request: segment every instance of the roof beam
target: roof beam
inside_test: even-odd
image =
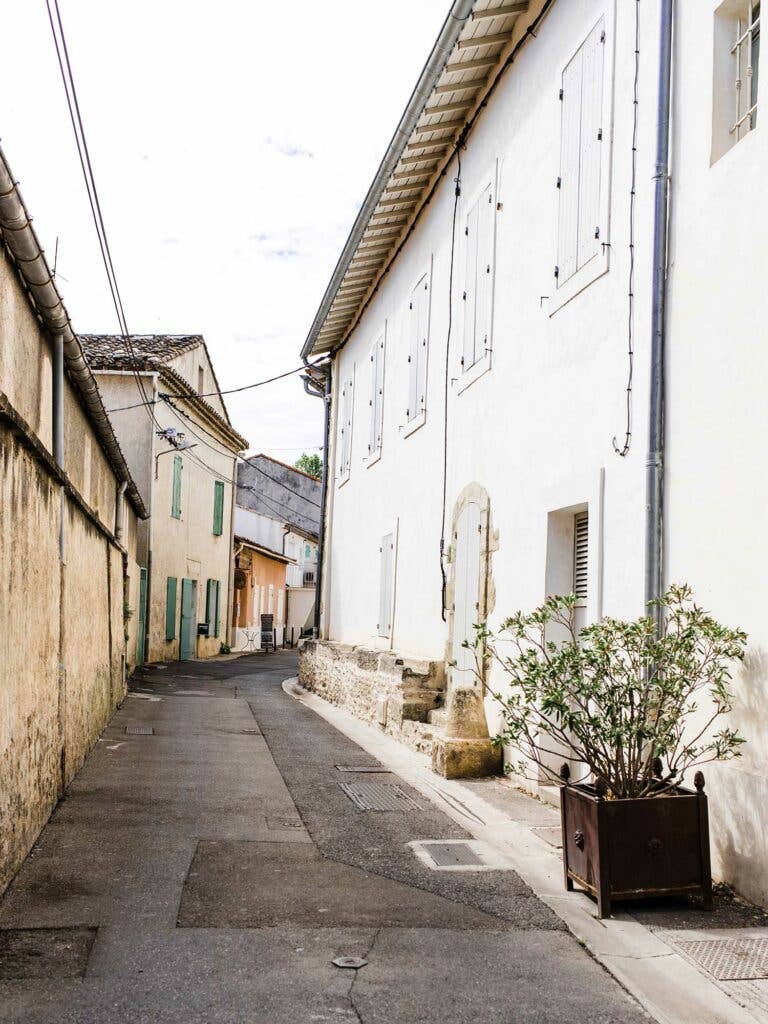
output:
[[[421,125],[414,127],[414,133],[416,135],[451,129],[452,130],[463,126],[465,123],[465,118],[459,118],[435,124]]]
[[[496,55],[492,55],[486,57],[467,60],[445,65],[443,73],[455,73],[482,68],[487,68],[495,64],[498,59]]]
[[[446,150],[445,146],[437,150],[427,153],[408,156],[404,156],[400,158],[400,164],[409,165],[429,161],[433,164],[437,163]]]
[[[428,180],[434,172],[428,168],[419,168],[400,172],[392,173],[390,180],[398,180],[415,179]]]
[[[457,41],[457,49],[461,50],[488,45],[495,45],[501,43],[507,43],[511,36],[511,32],[491,34],[485,36],[469,38]]]
[[[485,76],[480,78],[475,78],[454,83],[448,83],[437,86],[434,91],[435,95],[441,95],[469,89],[477,89],[486,85],[489,77]]]
[[[468,109],[472,104],[472,99],[465,99],[463,100],[437,105],[433,107],[425,107],[422,115],[427,116],[448,113],[453,113],[462,110]]]
[[[507,3],[500,7],[481,10],[473,10],[471,16],[471,20],[477,20],[496,17],[503,17],[522,14],[527,12],[529,5],[528,0],[518,0],[518,2],[513,2]]]

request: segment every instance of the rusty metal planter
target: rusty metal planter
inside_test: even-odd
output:
[[[712,895],[707,798],[703,791],[704,778],[697,774],[697,792],[679,787],[664,796],[611,800],[599,796],[594,787],[588,785],[562,786],[561,791],[561,816],[563,839],[563,858],[566,889],[572,891],[575,883],[597,898],[599,918],[610,917],[612,900],[627,900],[668,895],[689,894],[703,896],[705,910],[712,908]]]

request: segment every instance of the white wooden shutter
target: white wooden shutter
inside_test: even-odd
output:
[[[602,123],[605,38],[604,20],[600,20],[582,46],[583,65],[582,69],[580,144],[579,212],[577,265],[579,269],[599,252],[601,244],[600,205],[601,173],[603,141],[603,127]]]
[[[409,304],[409,370],[407,420],[409,422],[416,418],[426,407],[426,382],[429,310],[429,275],[425,274],[419,281],[412,292]]]
[[[588,511],[583,511],[574,516],[574,558],[573,581],[573,591],[580,603],[586,603],[588,595],[588,560],[589,538],[589,526]]]
[[[368,450],[369,456],[374,456],[380,453],[382,444],[383,420],[384,356],[384,335],[382,334],[373,344],[370,356],[371,378],[371,394],[369,402],[370,410],[370,417]]]
[[[475,348],[475,361],[481,359],[490,347],[491,337],[492,304],[493,290],[495,208],[493,183],[489,182],[478,200],[477,292]]]
[[[463,647],[464,641],[474,642],[474,625],[479,621],[480,562],[482,533],[481,527],[482,517],[478,501],[470,501],[464,507],[458,518],[454,539],[455,550],[454,569],[453,659],[456,663],[457,681],[474,682],[470,671],[475,665],[474,652]]]
[[[392,588],[394,560],[394,533],[389,533],[382,538],[380,549],[380,575],[379,606],[377,630],[379,637],[391,637]]]
[[[340,442],[339,473],[341,477],[345,477],[349,474],[351,466],[351,446],[353,403],[353,379],[350,375],[342,386],[340,414]]]
[[[476,361],[476,317],[479,214],[479,200],[472,207],[468,213],[465,228],[466,259],[464,291],[463,295],[464,311],[463,340],[461,364],[462,372],[466,372]]]
[[[557,267],[557,283],[560,287],[576,272],[578,264],[578,245],[581,107],[583,56],[580,48],[563,72],[561,94],[561,145],[560,170],[558,178],[559,208]]]

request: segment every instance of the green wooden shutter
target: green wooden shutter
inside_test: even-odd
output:
[[[165,640],[170,641],[175,639],[176,604],[177,590],[177,578],[172,577],[168,577],[166,589],[166,609]]]
[[[213,621],[214,603],[214,591],[215,581],[209,578],[206,583],[206,607],[205,618],[208,629],[208,635],[212,636],[211,627]]]
[[[219,637],[220,633],[220,589],[221,585],[220,581],[215,581],[215,629],[214,633],[215,637]]]
[[[220,537],[224,531],[224,483],[220,480],[214,480],[213,485],[213,531],[216,536]]]
[[[172,517],[179,519],[181,518],[182,473],[183,465],[181,455],[175,455],[173,463],[172,507],[171,512]]]

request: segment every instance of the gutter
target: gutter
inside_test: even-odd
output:
[[[13,259],[40,321],[57,344],[60,335],[63,351],[63,360],[68,374],[94,426],[119,482],[123,482],[140,518],[147,519],[148,513],[138,490],[133,480],[105,409],[94,377],[85,359],[79,342],[72,328],[69,317],[53,278],[42,248],[4,154],[0,148],[0,232],[2,240]]]
[[[658,632],[661,627],[661,609],[657,606],[649,607],[649,602],[658,600],[663,594],[663,528],[665,344],[666,326],[668,219],[669,213],[669,165],[673,15],[674,0],[661,0],[655,171],[654,176],[654,221],[652,277],[652,326],[650,370],[649,429],[648,451],[646,466],[645,585],[645,612],[653,618]]]
[[[453,0],[451,8],[387,149],[345,244],[301,352],[302,359],[306,361],[311,353],[318,333],[327,316],[339,288],[374,211],[436,84],[452,52],[456,42],[475,4],[475,0]]]

